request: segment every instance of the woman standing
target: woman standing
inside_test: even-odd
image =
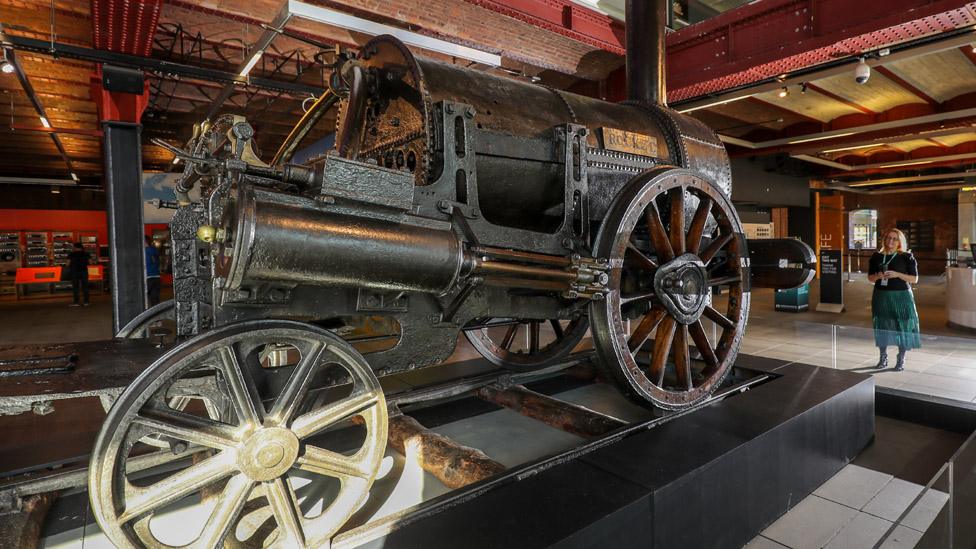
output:
[[[887,346],[892,345],[899,347],[894,371],[904,370],[905,353],[909,350],[920,347],[919,322],[913,295],[910,284],[918,283],[917,261],[907,248],[907,241],[903,232],[897,229],[891,229],[885,233],[882,249],[872,255],[869,265],[868,280],[875,284],[872,300],[872,312],[875,341],[880,351],[880,357],[876,368],[882,369],[887,367]]]

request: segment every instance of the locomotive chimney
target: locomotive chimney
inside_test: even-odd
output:
[[[665,68],[665,29],[667,22],[667,0],[626,0],[626,73],[628,100],[652,104],[666,105]]]

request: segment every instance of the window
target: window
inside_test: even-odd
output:
[[[873,249],[877,248],[877,210],[867,209],[851,211],[849,215],[849,243],[851,249]]]

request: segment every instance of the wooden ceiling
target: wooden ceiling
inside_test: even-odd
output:
[[[870,57],[871,76],[865,84],[857,84],[854,78],[855,56],[842,67],[800,77],[785,75],[782,84],[771,83],[757,89],[740,91],[736,94],[678,107],[701,119],[719,132],[733,155],[748,156],[785,153],[810,163],[812,174],[840,185],[855,184],[877,179],[957,171],[961,173],[976,167],[976,56],[971,44],[956,39],[929,45],[914,52],[908,48],[896,55]]]

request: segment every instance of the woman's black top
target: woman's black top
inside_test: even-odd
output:
[[[889,254],[884,254],[876,252],[871,256],[868,271],[869,275],[882,272],[886,261],[891,260],[887,265],[887,270],[894,271],[914,276],[918,276],[917,261],[910,252],[898,253],[893,257]],[[888,280],[887,286],[882,286],[882,279],[875,281],[875,290],[888,291],[902,291],[910,289],[908,283],[903,280],[893,278]]]

